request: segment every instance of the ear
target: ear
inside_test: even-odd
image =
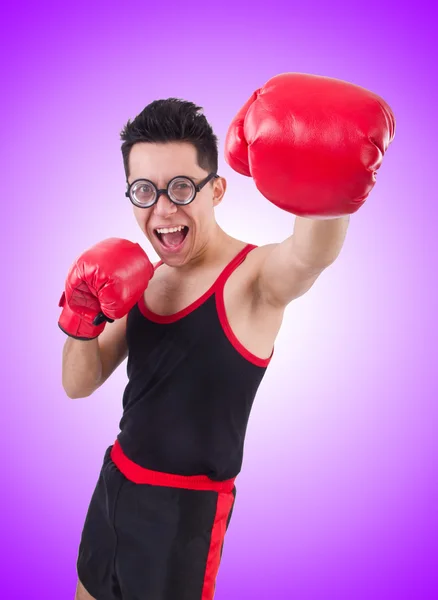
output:
[[[224,177],[220,177],[213,180],[213,206],[216,207],[222,200],[225,194],[227,187],[227,183]]]

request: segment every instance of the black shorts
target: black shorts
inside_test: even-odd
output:
[[[203,484],[207,478],[170,476],[145,470],[126,459],[117,442],[106,450],[101,472],[88,509],[80,543],[77,565],[78,577],[88,592],[97,600],[213,600],[225,534],[231,518],[236,492],[234,481],[230,480],[219,491]],[[216,482],[210,482],[213,488]],[[148,480],[154,483],[143,483]]]

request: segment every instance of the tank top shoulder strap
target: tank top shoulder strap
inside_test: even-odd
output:
[[[226,282],[229,277],[233,272],[244,260],[250,251],[251,251],[258,246],[251,244],[247,244],[227,265],[223,270],[217,279],[215,283],[215,288],[218,289],[223,288]]]
[[[258,246],[251,244],[247,244],[226,266],[217,279],[214,285],[221,281],[225,282],[229,276],[243,261],[248,253],[252,250]],[[155,270],[164,263],[160,259],[154,266],[154,270]]]
[[[162,262],[164,261],[160,260],[154,265],[154,271],[160,266],[164,263]]]
[[[219,275],[216,280],[212,285],[210,289],[201,297],[205,299],[212,293],[217,289],[224,286],[228,278],[231,274],[243,261],[249,252],[258,246],[252,244],[247,244],[225,267]],[[161,265],[163,264],[163,260],[159,260],[154,266],[154,271]]]

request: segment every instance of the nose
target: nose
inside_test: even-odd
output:
[[[178,207],[170,200],[166,193],[162,193],[159,197],[154,207],[154,211],[157,216],[164,217],[174,214],[177,210]]]

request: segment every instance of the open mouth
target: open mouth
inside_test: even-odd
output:
[[[154,229],[154,233],[157,238],[162,246],[167,250],[172,251],[177,251],[181,249],[185,241],[189,231],[189,228],[186,226],[178,226],[176,227],[166,228],[162,228]]]

